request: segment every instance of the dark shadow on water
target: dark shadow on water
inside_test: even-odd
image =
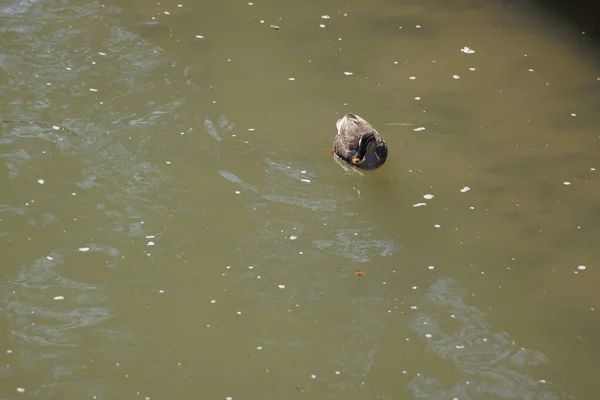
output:
[[[593,56],[594,60],[600,61],[600,53],[598,52],[600,40],[600,24],[598,24],[600,17],[600,1],[596,0],[575,0],[571,1],[557,0],[533,0],[527,3],[513,0],[505,1],[506,6],[514,7],[518,11],[522,11],[534,17],[540,17],[544,18],[546,23],[560,27],[564,24],[576,28],[576,33],[581,35],[583,31],[593,49],[585,49],[586,55]]]

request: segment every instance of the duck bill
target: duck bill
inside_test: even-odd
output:
[[[358,163],[362,161],[364,158],[366,154],[366,147],[365,145],[361,143],[361,145],[353,161],[355,162],[353,163]]]

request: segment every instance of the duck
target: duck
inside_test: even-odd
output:
[[[332,155],[335,153],[339,158],[356,168],[366,170],[374,170],[382,166],[386,161],[388,153],[388,149],[385,141],[379,132],[368,122],[356,114],[346,113],[343,117],[338,120],[336,124],[338,132],[333,141],[333,150],[328,154]]]

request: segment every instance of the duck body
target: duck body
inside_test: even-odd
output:
[[[386,161],[388,153],[387,146],[384,139],[370,123],[355,114],[348,113],[336,122],[338,132],[333,141],[333,152],[340,158],[347,163],[357,168],[367,170],[373,170],[382,166]]]

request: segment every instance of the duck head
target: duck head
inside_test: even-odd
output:
[[[378,158],[376,151],[377,147],[377,142],[375,134],[372,132],[366,132],[360,137],[359,144],[359,149],[353,161],[356,165],[364,160],[364,159]]]

